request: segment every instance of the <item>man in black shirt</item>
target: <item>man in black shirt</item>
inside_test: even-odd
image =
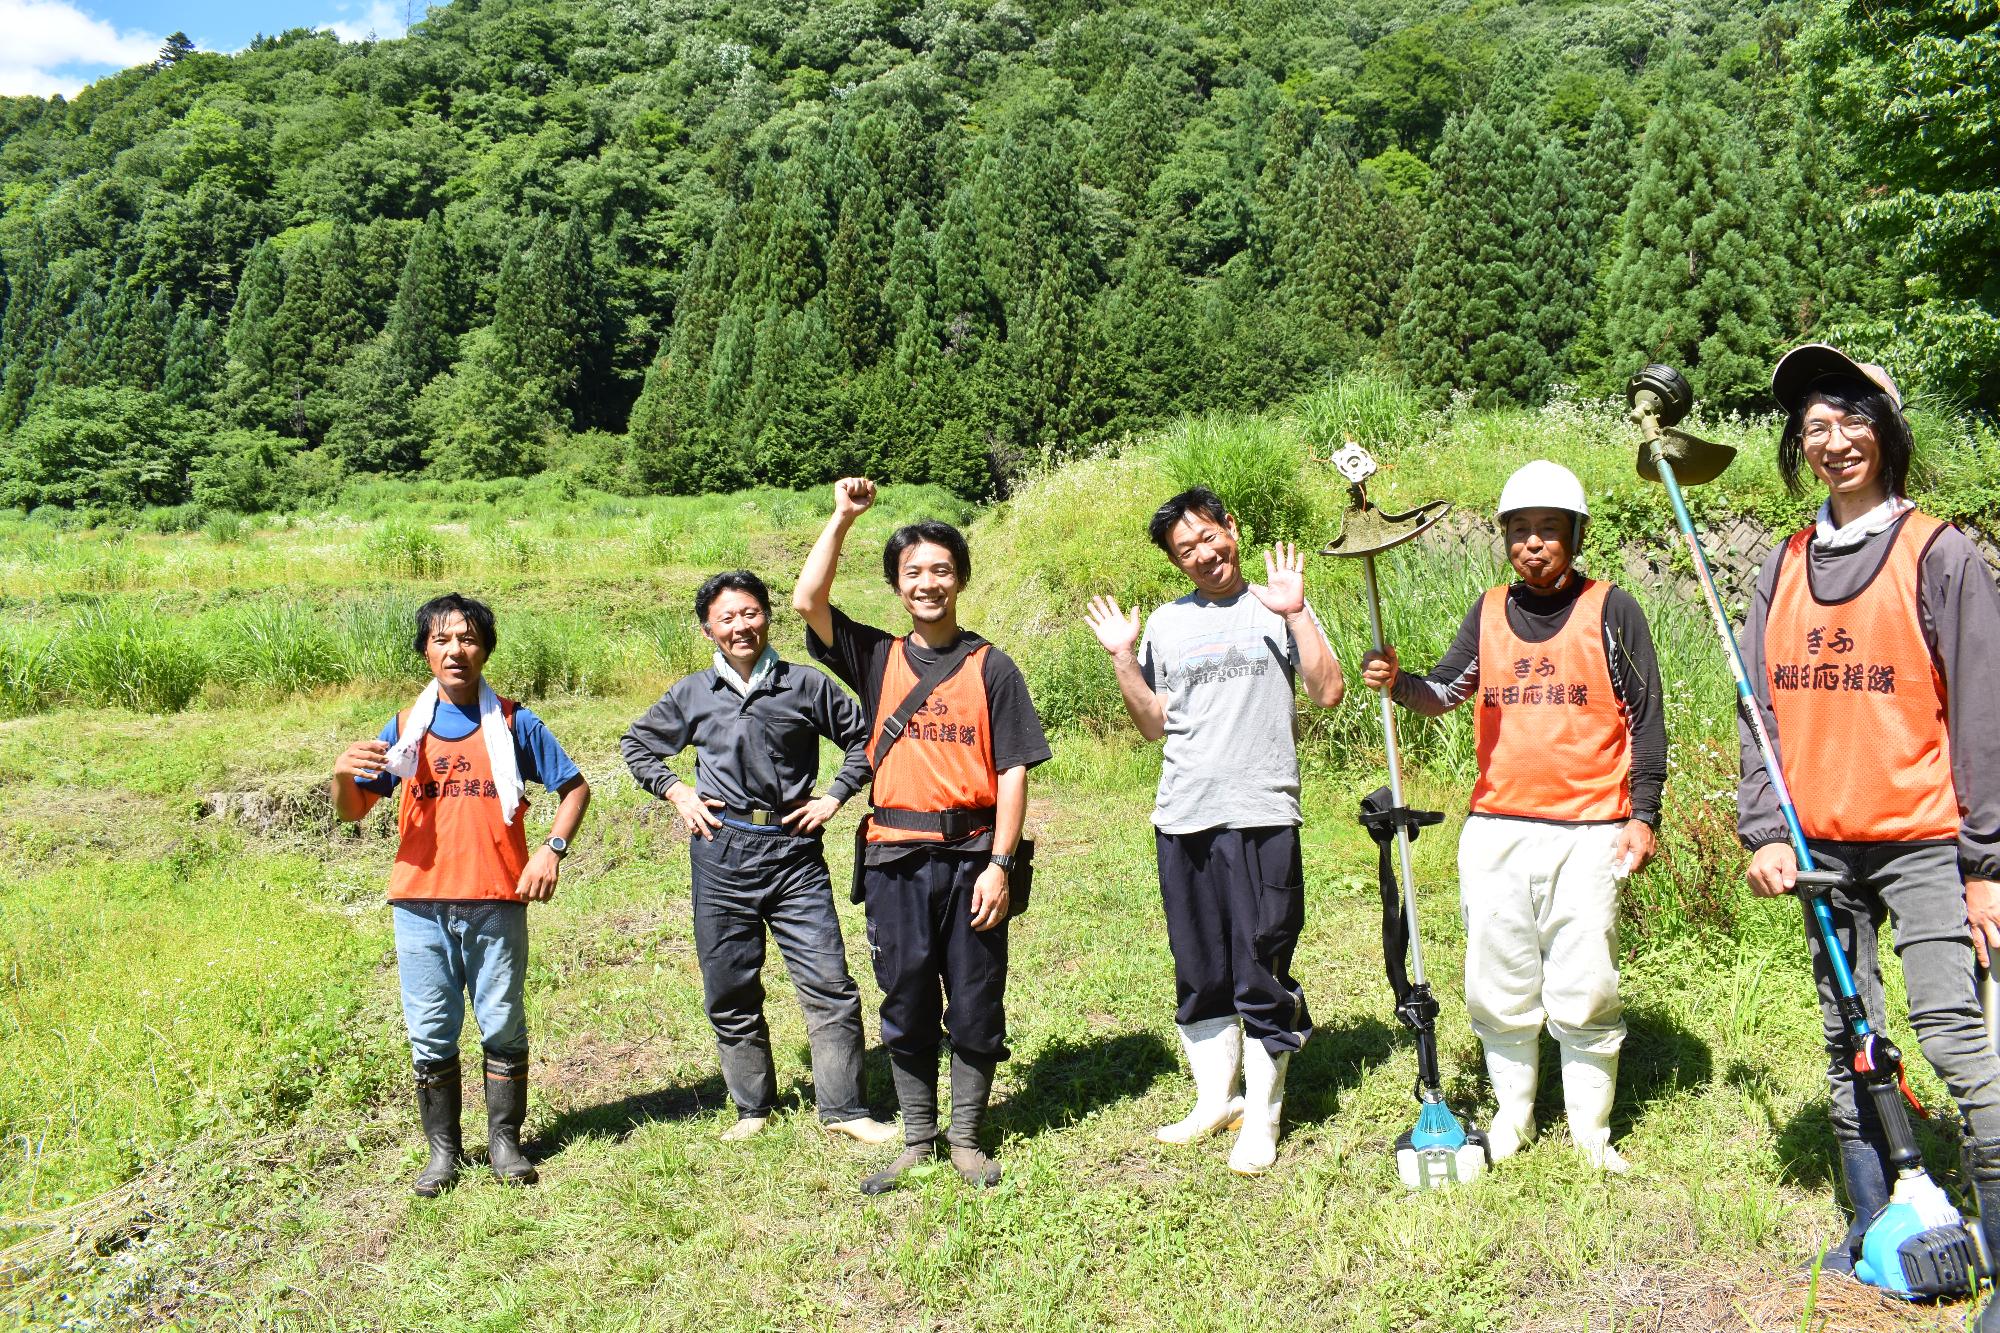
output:
[[[871,949],[883,998],[882,1029],[903,1114],[906,1149],[889,1167],[862,1182],[863,1192],[880,1193],[936,1154],[938,1048],[947,1035],[952,1046],[950,1158],[963,1179],[978,1186],[997,1184],[1001,1170],[978,1146],[996,1063],[1007,1056],[1004,1009],[1010,882],[1025,817],[1027,771],[1051,755],[1019,669],[1005,654],[957,625],[956,601],[971,572],[964,536],[946,523],[926,521],[897,530],[884,550],[884,575],[912,620],[905,637],[857,623],[831,606],[830,593],[845,535],[875,498],[874,482],[852,477],[835,484],[835,509],[802,569],[792,603],[808,624],[808,650],[858,692],[868,712],[874,807],[858,850]],[[886,726],[933,668],[947,658],[958,664],[925,694],[901,731]]]
[[[714,666],[680,680],[631,727],[620,748],[638,785],[676,807],[689,829],[695,931],[708,1015],[717,1036],[724,1079],[739,1116],[723,1138],[740,1141],[760,1131],[775,1107],[776,1085],[761,983],[766,928],[776,940],[806,1015],[819,1113],[828,1128],[869,1144],[889,1142],[895,1130],[870,1118],[865,1098],[864,1043],[858,989],[847,967],[820,831],[844,801],[868,782],[865,721],[857,704],[821,672],[783,662],[768,645],[769,594],[761,579],[746,570],[708,579],[695,598],[696,617],[716,649]],[[823,796],[812,797],[821,737],[846,750],[845,763]],[[691,788],[665,762],[690,744],[697,748],[697,784]]]

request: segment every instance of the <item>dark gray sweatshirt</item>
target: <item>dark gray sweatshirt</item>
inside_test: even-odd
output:
[[[1940,531],[1920,565],[1919,617],[1926,642],[1944,677],[1954,780],[1963,814],[1959,837],[1959,861],[1963,876],[2000,880],[2000,689],[1982,673],[2000,663],[2000,589],[1975,545],[1954,527]],[[1816,541],[1807,547],[1812,593],[1824,602],[1857,596],[1880,568],[1902,526],[1900,522],[1852,547],[1828,551]],[[1738,718],[1742,776],[1738,798],[1740,839],[1750,850],[1788,837],[1764,763],[1747,722]],[[1745,665],[1765,728],[1781,756],[1782,749],[1770,703],[1764,656],[1765,627],[1783,548],[1782,543],[1762,566],[1741,642]]]
[[[632,725],[620,749],[638,785],[660,799],[682,780],[666,763],[691,744],[697,751],[697,790],[726,802],[731,808],[788,811],[810,798],[819,768],[819,740],[828,739],[845,751],[845,761],[827,791],[843,803],[872,780],[866,749],[869,730],[860,706],[831,679],[813,668],[780,660],[746,699],[711,668],[683,678]]]

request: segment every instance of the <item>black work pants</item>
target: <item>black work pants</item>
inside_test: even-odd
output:
[[[1007,963],[1007,922],[976,932],[970,925],[974,885],[988,864],[987,854],[917,851],[864,868],[864,896],[868,937],[877,981],[882,991],[881,1022],[883,1044],[893,1053],[921,1057],[935,1052],[946,1035],[956,1053],[975,1062],[1007,1059],[1004,999]]]
[[[775,1105],[777,1089],[761,980],[768,929],[792,978],[806,1021],[819,1114],[824,1121],[839,1122],[867,1115],[863,1068],[864,1041],[858,988],[848,968],[820,838],[722,826],[711,839],[691,838],[694,926],[707,1014],[716,1035],[725,1084],[741,1116],[767,1116]]]
[[[1303,923],[1304,894],[1301,846],[1296,826],[1240,829],[1221,828],[1181,834],[1156,833],[1159,878],[1175,972],[1180,1026],[1240,1014],[1246,1038],[1260,1041],[1273,1056],[1301,1049],[1312,1030],[1304,994],[1289,969]]]

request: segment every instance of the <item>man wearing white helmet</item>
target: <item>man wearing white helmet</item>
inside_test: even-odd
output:
[[[1366,658],[1362,680],[1413,711],[1434,717],[1476,697],[1479,772],[1459,847],[1461,906],[1467,932],[1465,987],[1469,1020],[1484,1046],[1497,1106],[1488,1137],[1494,1161],[1510,1156],[1533,1136],[1541,1028],[1545,1021],[1560,1050],[1564,1099],[1572,1139],[1592,1166],[1621,1173],[1627,1165],[1610,1145],[1609,1119],[1625,1025],[1617,989],[1616,881],[1652,859],[1668,749],[1656,655],[1645,618],[1630,594],[1579,572],[1573,565],[1589,513],[1583,487],[1567,468],[1539,459],[1516,470],[1503,488],[1497,514],[1517,583],[1487,591],[1474,603],[1442,660],[1425,676],[1401,672],[1393,646]]]

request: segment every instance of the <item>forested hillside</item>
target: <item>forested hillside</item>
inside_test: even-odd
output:
[[[1961,408],[2000,402],[2000,253],[1990,81],[2000,52],[1991,5],[1732,3],[1716,0],[1559,3],[1251,0],[1090,5],[1074,0],[456,0],[395,41],[355,44],[294,30],[227,57],[171,43],[159,59],[63,100],[1,100],[0,504],[94,510],[182,504],[247,511],[295,503],[364,473],[489,477],[561,468],[599,486],[680,492],[815,482],[847,471],[989,495],[1018,469],[1192,408],[1269,403],[1362,361],[1384,361],[1428,397],[1536,403],[1559,381],[1606,390],[1647,357],[1676,361],[1715,405],[1755,405],[1774,349],[1805,336],[1836,336],[1895,362],[1913,387]]]

